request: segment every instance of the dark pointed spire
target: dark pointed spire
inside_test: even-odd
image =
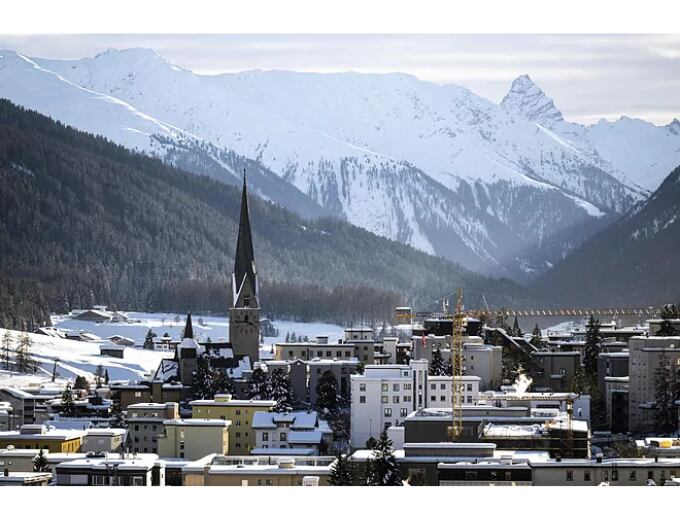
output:
[[[243,182],[241,206],[239,228],[234,270],[235,283],[234,292],[240,291],[241,286],[246,275],[251,286],[252,293],[257,296],[257,288],[252,237],[249,216],[245,168],[243,174]]]
[[[188,312],[184,330],[183,339],[189,338],[194,339],[193,327],[192,322],[191,311]]]

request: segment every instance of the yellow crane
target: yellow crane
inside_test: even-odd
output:
[[[455,312],[453,316],[451,353],[452,369],[452,424],[450,430],[450,436],[454,442],[460,439],[463,433],[463,389],[462,385],[463,365],[463,331],[465,316],[463,306],[463,290],[459,288],[456,292],[456,301]]]

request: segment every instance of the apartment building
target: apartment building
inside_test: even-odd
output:
[[[278,413],[272,412],[256,412],[253,417],[253,430],[255,434],[255,448],[250,452],[254,455],[277,455],[294,454],[307,456],[325,454],[332,441],[333,433],[327,422],[319,419],[317,412],[311,411],[299,412]]]
[[[230,421],[229,434],[229,448],[228,453],[234,455],[248,455],[255,446],[255,437],[252,427],[253,416],[257,412],[269,412],[277,402],[271,400],[246,400],[234,399],[228,394],[217,394],[213,400],[194,400],[189,403],[192,408],[192,417],[200,419],[218,419]]]
[[[178,403],[174,402],[166,403],[140,403],[131,405],[127,407],[128,441],[131,451],[138,453],[158,453],[158,437],[164,433],[164,428],[163,424],[166,420],[179,419],[179,412]]]
[[[163,421],[164,433],[158,437],[158,453],[160,457],[169,458],[178,458],[195,460],[212,453],[227,454],[229,449],[229,429],[231,422],[227,420],[215,419],[173,419]]]
[[[80,430],[76,430],[58,429],[40,424],[25,424],[17,431],[0,432],[0,448],[6,448],[13,445],[15,448],[34,449],[41,449],[53,452],[64,452],[69,453],[79,451],[83,438],[87,432]]]

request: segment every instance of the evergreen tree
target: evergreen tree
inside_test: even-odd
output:
[[[11,333],[9,330],[6,330],[2,336],[2,340],[0,354],[0,363],[4,364],[5,370],[9,370],[10,364],[10,354],[11,348],[13,341]]]
[[[523,335],[521,329],[519,325],[517,316],[515,316],[513,324],[511,331],[511,335],[514,337],[520,337]]]
[[[424,472],[420,470],[411,474],[408,479],[408,484],[411,486],[425,486],[427,485]]]
[[[444,367],[444,375],[449,376],[453,376],[453,363],[451,359],[450,359],[445,362]]]
[[[249,383],[249,399],[266,400],[271,399],[271,388],[269,383],[269,379],[266,373],[258,366],[253,371]]]
[[[403,485],[400,475],[399,467],[395,458],[391,440],[387,436],[386,431],[383,431],[373,447],[371,462],[371,468],[368,480],[368,485],[383,486],[399,486]]]
[[[37,363],[30,352],[33,345],[33,341],[31,337],[28,333],[24,332],[20,335],[15,357],[15,363],[18,371],[24,373],[35,372],[37,368]]]
[[[334,464],[331,470],[329,481],[330,485],[335,486],[350,486],[354,485],[354,472],[352,463],[348,460],[347,456],[341,453],[338,453]]]
[[[109,419],[109,426],[112,428],[123,428],[123,429],[127,428],[127,422],[119,404],[115,404],[111,412],[111,416]]]
[[[297,336],[295,332],[292,332],[290,337],[290,341],[291,343],[295,343],[299,340],[297,340]]]
[[[323,417],[328,416],[333,414],[338,408],[338,386],[336,378],[331,371],[325,371],[320,378],[316,387],[316,391],[317,397],[316,406]]]
[[[582,365],[579,363],[576,368],[574,376],[572,383],[572,392],[580,395],[581,394],[587,392],[588,386],[585,377],[584,371]]]
[[[671,433],[677,429],[677,411],[675,403],[678,397],[678,386],[677,375],[666,353],[662,352],[659,361],[659,365],[655,371],[654,381],[655,389],[655,423],[658,433]]]
[[[290,343],[290,332],[287,332],[285,339],[285,343]]]
[[[281,368],[277,368],[272,371],[271,377],[272,399],[277,402],[272,411],[279,413],[283,413],[292,411],[293,407],[292,405],[293,399],[288,377]]]
[[[42,448],[41,448],[36,456],[33,461],[33,472],[38,472],[42,473],[47,472],[50,470],[47,459]]]
[[[109,369],[106,369],[104,375],[104,382],[108,387],[110,380],[108,370]]]
[[[673,326],[672,322],[668,319],[663,319],[658,330],[655,332],[654,336],[664,336],[662,337],[674,336],[678,334],[678,330]]]
[[[95,384],[97,389],[101,388],[104,375],[104,370],[102,365],[98,365],[95,371]]]
[[[213,384],[213,375],[209,359],[204,355],[200,355],[197,360],[197,368],[193,378],[193,394],[195,399],[211,399],[214,397]]]
[[[75,412],[75,405],[73,397],[71,390],[71,385],[69,383],[62,392],[61,401],[61,415],[66,416],[73,416]]]
[[[363,362],[359,361],[359,362],[356,366],[355,370],[357,374],[363,374],[365,370],[365,365]]]
[[[432,358],[429,369],[429,376],[440,376],[445,375],[445,368],[443,358],[441,352],[438,347],[432,354]]]
[[[334,448],[336,451],[345,452],[349,446],[350,433],[349,432],[350,418],[348,413],[338,408],[338,409],[331,414],[328,418],[328,422],[330,427],[333,432]]]
[[[590,385],[596,384],[597,380],[597,372],[600,343],[602,338],[600,330],[600,322],[591,315],[587,324],[586,328],[584,352],[584,370],[586,379]]]
[[[214,375],[213,384],[213,388],[214,394],[234,394],[234,387],[233,382],[225,370],[216,370]]]
[[[84,390],[89,393],[90,389],[90,384],[86,377],[82,376],[78,375],[80,376],[76,376],[73,388],[77,390]]]
[[[544,344],[543,342],[541,329],[539,328],[538,324],[536,324],[532,332],[532,337],[530,341],[533,346],[540,350],[543,346]]]
[[[144,341],[143,348],[149,350],[153,350],[154,346],[153,339],[157,336],[156,333],[154,333],[152,329],[149,329],[147,333]]]

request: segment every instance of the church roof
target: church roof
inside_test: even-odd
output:
[[[252,293],[257,296],[256,268],[255,268],[252,235],[249,216],[247,193],[245,174],[244,173],[241,206],[239,228],[237,245],[235,257],[234,276],[234,298],[239,293],[246,277],[251,287]]]
[[[187,316],[186,323],[184,330],[183,340],[185,338],[194,338],[193,327],[192,323],[191,312],[189,311]]]

